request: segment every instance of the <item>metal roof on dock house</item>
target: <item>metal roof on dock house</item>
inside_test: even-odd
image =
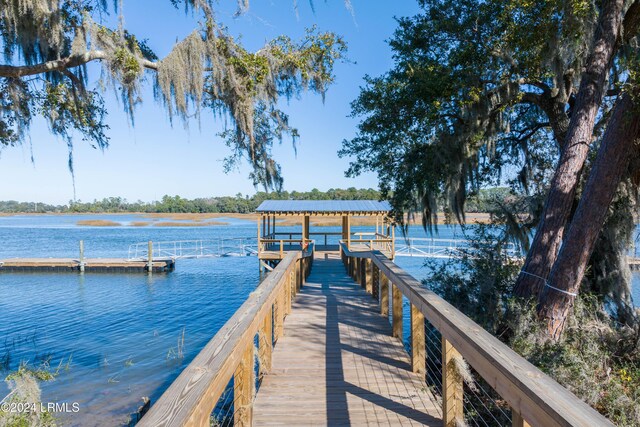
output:
[[[259,213],[293,215],[315,214],[319,215],[336,214],[367,215],[383,215],[388,213],[391,209],[390,204],[386,201],[364,200],[264,200],[256,210]]]

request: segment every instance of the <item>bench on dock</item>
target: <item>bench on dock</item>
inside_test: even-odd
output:
[[[382,252],[340,242],[340,252],[289,251],[229,320],[168,388],[139,423],[141,427],[231,425],[459,425],[465,421],[480,425],[547,426],[612,426],[608,420],[397,266]],[[410,314],[410,352],[403,348],[403,300],[407,301]],[[464,369],[471,369],[475,384],[466,383]]]

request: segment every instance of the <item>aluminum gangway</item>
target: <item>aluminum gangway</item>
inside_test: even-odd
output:
[[[152,242],[152,258],[157,259],[169,258],[175,259],[212,258],[238,256],[246,256],[257,255],[258,251],[257,240],[254,236],[250,238],[221,238],[209,240],[188,240]],[[128,251],[128,260],[132,261],[137,260],[146,260],[149,256],[149,242],[138,242],[130,245]]]
[[[418,238],[409,237],[405,238],[397,238],[395,241],[395,256],[419,257],[428,258],[457,258],[461,257],[466,253],[471,253],[472,248],[469,240],[463,239]],[[516,245],[508,242],[505,246],[508,255],[514,257],[519,257]]]

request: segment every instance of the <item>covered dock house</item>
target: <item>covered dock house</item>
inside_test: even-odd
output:
[[[260,215],[258,223],[258,238],[259,258],[266,266],[282,259],[287,251],[305,249],[311,245],[316,250],[338,252],[340,243],[344,242],[348,248],[378,249],[384,251],[393,259],[394,245],[394,228],[389,214],[392,209],[387,201],[363,200],[267,200],[262,202],[256,211]],[[312,231],[310,226],[312,217],[330,217],[341,218],[340,231]],[[278,220],[286,219],[300,217],[301,231],[290,231],[290,227],[285,231],[277,231]],[[352,233],[352,222],[353,217],[372,218],[371,230]],[[375,219],[375,228],[373,228],[373,219]]]

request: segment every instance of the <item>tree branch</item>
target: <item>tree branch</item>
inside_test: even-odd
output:
[[[40,74],[53,71],[62,71],[83,65],[95,60],[101,60],[108,59],[108,54],[100,50],[92,50],[82,54],[69,56],[61,59],[44,62],[39,64],[19,66],[5,65],[0,65],[0,77],[15,78]],[[142,58],[141,63],[143,67],[148,69],[157,70],[157,63]]]
[[[626,43],[632,38],[637,35],[638,31],[640,28],[640,0],[635,0],[632,4],[627,11],[624,17],[623,24],[623,42]]]

